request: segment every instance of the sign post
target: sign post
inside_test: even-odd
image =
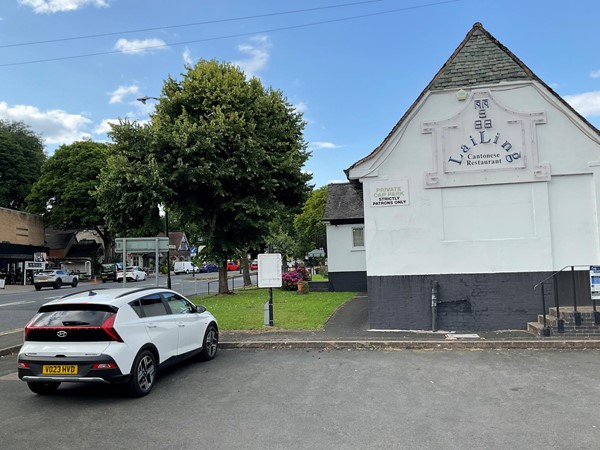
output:
[[[594,314],[595,324],[600,324],[600,312],[597,311],[596,302],[600,297],[600,266],[590,266],[590,285],[591,297],[593,304],[593,310]]]
[[[115,252],[123,254],[123,285],[125,288],[126,280],[126,260],[128,253],[147,253],[154,252],[155,256],[155,271],[156,285],[158,288],[159,282],[159,252],[168,251],[169,249],[169,239],[166,237],[143,237],[139,238],[115,238]]]
[[[282,254],[265,253],[267,254],[258,254],[258,288],[269,288],[269,300],[265,305],[265,312],[264,325],[273,326],[273,296],[272,287],[282,287]],[[267,304],[268,302],[268,318],[267,315]]]

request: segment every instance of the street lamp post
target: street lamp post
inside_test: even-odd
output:
[[[167,249],[167,288],[171,290],[171,284],[170,263],[170,247],[169,226],[169,218],[168,211],[165,207],[165,224],[166,236],[168,240],[169,245]]]
[[[167,288],[171,290],[172,284],[171,285],[170,263],[170,251],[169,224],[169,220],[168,209],[164,206],[165,218],[165,231],[168,242],[168,246],[166,256],[167,254]],[[153,100],[160,101],[160,98],[149,96],[143,96],[137,99],[137,100],[144,104],[149,100]]]

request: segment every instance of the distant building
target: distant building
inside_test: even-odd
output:
[[[22,276],[26,262],[45,262],[49,249],[45,246],[43,216],[4,208],[0,208],[0,277],[5,279],[9,283],[22,282]]]
[[[326,213],[330,283],[338,290],[346,289],[354,281],[365,280],[369,298],[369,320],[371,329],[430,329],[432,283],[439,282],[439,329],[456,330],[522,329],[542,311],[540,295],[534,295],[533,286],[550,274],[570,265],[600,265],[600,132],[569,105],[478,22],[376,150],[345,170],[350,184],[329,186]],[[575,286],[568,279],[568,287],[585,293],[587,272],[580,271]],[[589,303],[589,278],[586,295],[579,298]],[[362,201],[362,215],[357,212],[359,195]]]

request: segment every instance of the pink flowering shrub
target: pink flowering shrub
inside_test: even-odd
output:
[[[309,279],[309,275],[305,268],[299,268],[292,271],[286,272],[282,274],[282,290],[286,290],[291,291],[297,290],[297,286],[298,282],[304,281]]]

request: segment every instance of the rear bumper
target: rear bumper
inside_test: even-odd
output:
[[[113,358],[107,355],[68,357],[63,357],[57,358],[47,357],[29,356],[21,354],[18,359],[18,363],[25,363],[30,367],[26,368],[18,368],[18,375],[21,380],[28,382],[47,382],[51,381],[66,382],[109,383],[117,383],[127,381],[129,376],[123,374]],[[72,375],[60,374],[42,374],[43,365],[77,365],[77,374]],[[95,363],[113,364],[116,368],[106,369],[96,369],[92,368]]]

